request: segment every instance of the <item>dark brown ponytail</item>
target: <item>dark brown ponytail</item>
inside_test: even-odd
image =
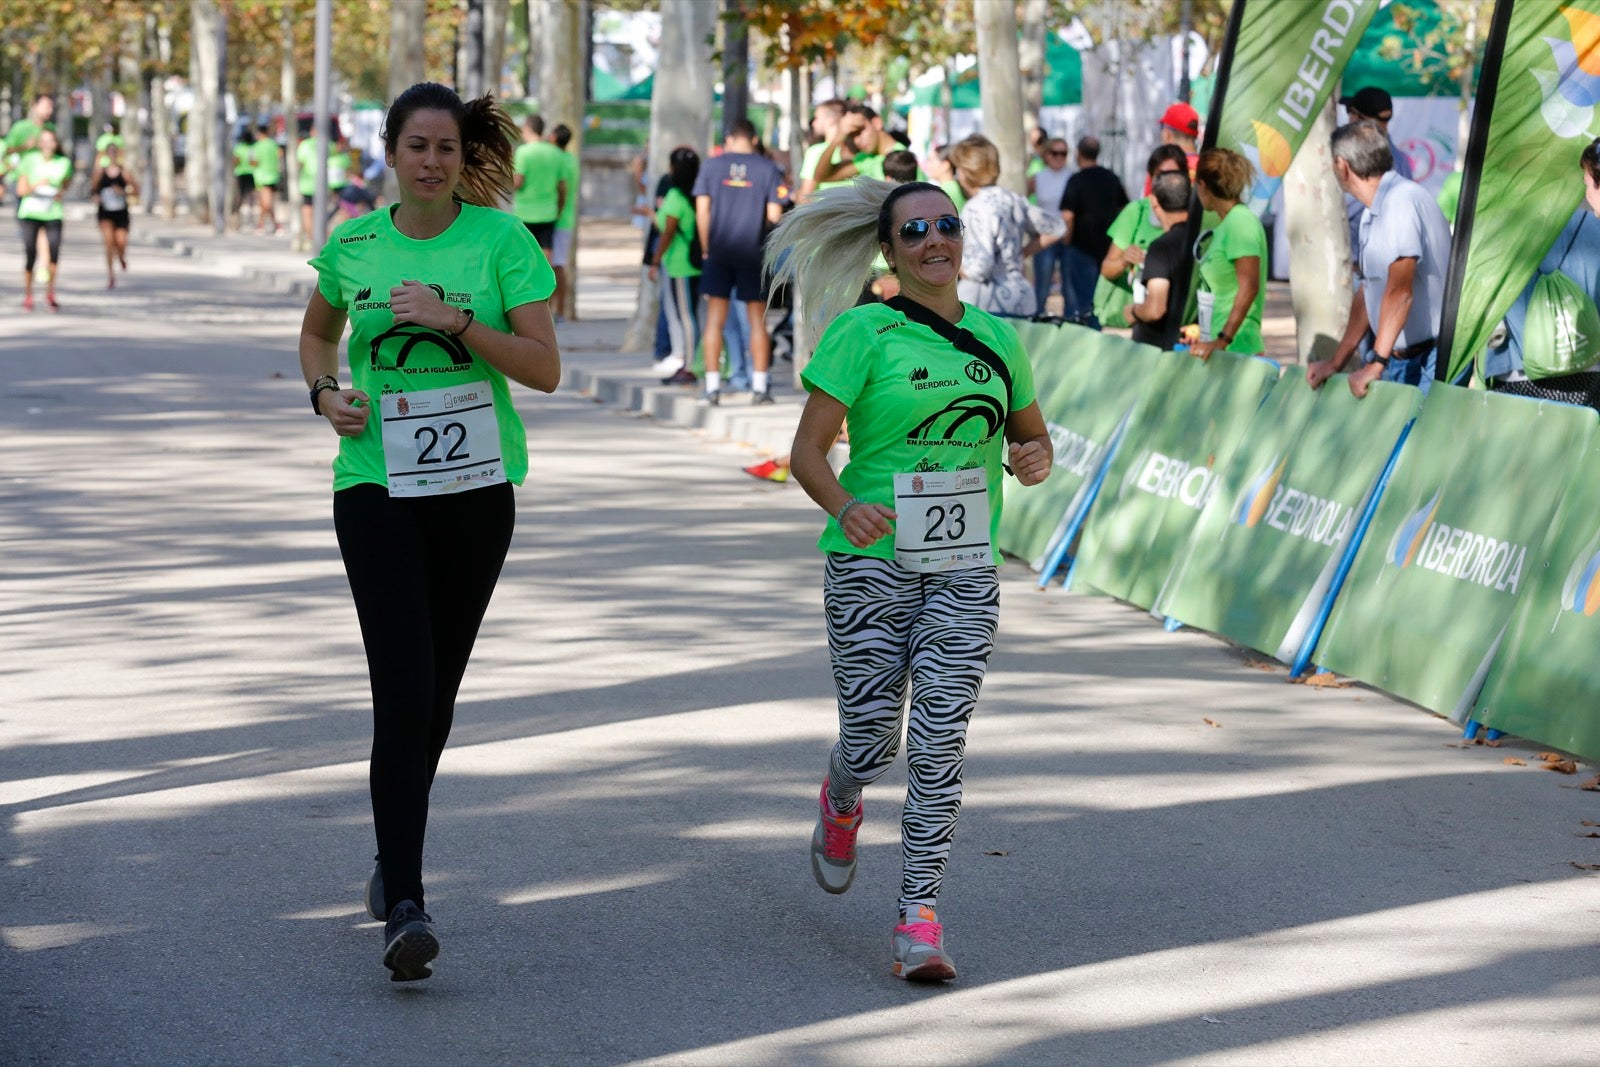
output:
[[[453,89],[437,83],[426,82],[414,85],[398,96],[389,108],[383,133],[386,149],[391,156],[395,153],[400,133],[410,115],[419,110],[442,110],[453,115],[460,132],[463,156],[463,167],[455,195],[460,201],[486,207],[498,207],[511,196],[514,186],[513,154],[519,135],[515,124],[488,93],[465,104]]]
[[[511,197],[514,187],[514,150],[520,138],[515,122],[498,106],[491,93],[465,103],[465,115],[461,123],[464,162],[458,195],[463,201],[485,207],[499,207]]]

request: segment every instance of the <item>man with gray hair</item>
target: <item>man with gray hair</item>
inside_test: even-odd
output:
[[[1387,135],[1378,124],[1365,120],[1340,126],[1332,136],[1333,165],[1340,187],[1363,204],[1357,243],[1358,287],[1351,305],[1345,333],[1330,360],[1311,362],[1305,376],[1314,389],[1343,367],[1365,339],[1370,337],[1370,355],[1365,365],[1350,375],[1349,386],[1354,396],[1364,397],[1371,382],[1380,379],[1418,385],[1425,393],[1432,384],[1451,238],[1449,225],[1434,199],[1421,185],[1393,171],[1394,159]]]

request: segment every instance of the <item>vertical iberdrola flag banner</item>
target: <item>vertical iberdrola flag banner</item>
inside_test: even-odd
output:
[[[1220,94],[1221,114],[1212,113],[1207,143],[1244,154],[1256,168],[1256,182],[1247,199],[1252,210],[1262,215],[1319,112],[1331,96],[1360,39],[1380,5],[1380,0],[1235,0],[1242,8],[1224,92]]]
[[[1449,289],[1457,288],[1454,315],[1447,295],[1442,333],[1448,338],[1449,374],[1451,381],[1483,352],[1491,333],[1531,278],[1557,235],[1582,200],[1580,153],[1600,128],[1600,0],[1501,0],[1486,56],[1466,165]]]

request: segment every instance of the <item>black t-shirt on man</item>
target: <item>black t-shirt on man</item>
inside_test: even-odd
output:
[[[1074,212],[1068,243],[1092,256],[1097,264],[1105,258],[1111,243],[1107,232],[1117,216],[1129,201],[1120,179],[1108,168],[1096,164],[1081,169],[1068,180],[1059,206],[1061,210]]]
[[[1184,242],[1187,224],[1180,222],[1156,239],[1147,249],[1139,277],[1145,285],[1156,279],[1168,281],[1168,297],[1166,313],[1161,320],[1151,323],[1135,320],[1132,327],[1132,339],[1136,342],[1153,345],[1164,348],[1173,343],[1177,333],[1181,309],[1174,300],[1176,287],[1173,283],[1184,267]]]

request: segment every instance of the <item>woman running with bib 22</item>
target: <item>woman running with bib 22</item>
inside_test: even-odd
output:
[[[396,982],[427,978],[440,944],[425,906],[421,867],[430,788],[449,732],[459,684],[509,546],[515,510],[512,485],[521,483],[529,466],[524,427],[513,407],[507,379],[543,392],[555,391],[561,371],[548,299],[554,288],[553,272],[518,219],[493,207],[510,194],[515,127],[488,95],[464,104],[451,88],[424,82],[399,95],[388,111],[384,133],[386,163],[396,171],[400,203],[342,224],[313,263],[320,278],[306,312],[298,351],[314,408],[342,438],[334,466],[334,522],[368,657],[374,716],[370,784],[379,859],[367,888],[367,910],[385,923],[383,960]],[[352,388],[338,383],[338,345],[348,320]]]
[[[963,229],[951,198],[935,185],[860,180],[822,192],[787,216],[767,244],[767,262],[777,281],[799,284],[803,306],[827,328],[801,378],[810,391],[791,452],[792,475],[831,518],[818,546],[826,553],[823,596],[840,731],[823,782],[811,852],[813,875],[825,892],[844,893],[855,878],[863,790],[894,762],[905,720],[909,783],[901,824],[903,861],[899,914],[892,936],[893,974],[912,980],[946,980],[956,975],[935,910],[959,812],[966,727],[981,686],[997,627],[999,594],[993,538],[1000,518],[1003,462],[1024,486],[1042,482],[1052,467],[1052,445],[1035,399],[1031,366],[1016,334],[1005,322],[958,299]],[[901,285],[896,299],[852,308],[880,250]],[[851,461],[837,477],[825,457],[847,416],[851,435]]]

